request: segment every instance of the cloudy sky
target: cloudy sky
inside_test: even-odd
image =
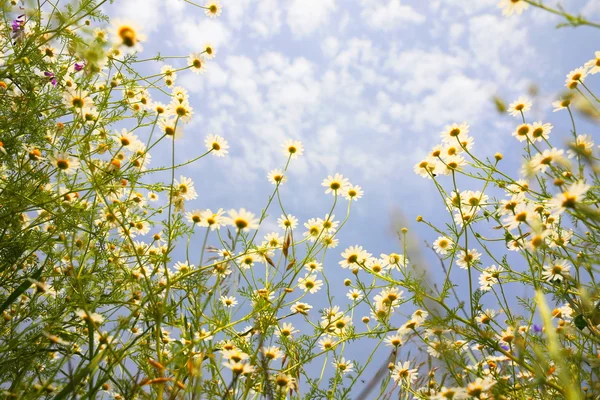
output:
[[[532,84],[538,87],[533,113],[535,119],[554,124],[554,143],[559,146],[569,133],[568,116],[552,112],[551,103],[564,88],[565,74],[592,58],[598,43],[598,31],[588,27],[555,29],[560,18],[530,8],[522,16],[503,17],[494,0],[222,0],[224,11],[220,18],[212,21],[202,11],[177,0],[125,0],[112,7],[109,14],[137,21],[148,36],[143,56],[188,55],[209,41],[216,47],[217,57],[209,63],[206,74],[199,76],[188,71],[180,73],[177,84],[189,89],[196,117],[185,128],[185,136],[175,144],[178,161],[192,158],[204,151],[203,138],[210,133],[222,135],[230,142],[230,155],[225,159],[210,157],[181,172],[194,178],[200,196],[190,208],[247,208],[259,214],[273,188],[266,180],[268,171],[286,165],[280,146],[288,137],[303,141],[306,155],[292,164],[288,182],[281,189],[286,208],[303,222],[312,217],[323,217],[330,209],[332,197],[324,194],[320,182],[329,174],[340,173],[365,189],[364,198],[354,204],[350,221],[340,236],[340,250],[357,243],[376,254],[402,251],[393,231],[408,226],[415,244],[425,252],[423,241],[432,242],[437,235],[413,221],[420,214],[440,225],[449,220],[432,182],[414,175],[413,167],[439,139],[439,134],[446,124],[469,122],[477,155],[489,156],[498,151],[505,153],[504,170],[515,177],[521,145],[510,135],[519,121],[498,113],[491,98],[498,95],[508,103],[528,93]],[[569,0],[567,9],[600,21],[600,2],[596,0]],[[339,251],[330,255],[330,268],[338,268]],[[419,262],[432,264],[431,271],[437,272],[431,256],[425,255]],[[265,232],[275,228],[275,218],[267,220]],[[460,189],[482,189],[475,181]],[[185,59],[168,61],[176,67],[184,66]],[[148,67],[155,73],[160,70],[160,63]]]
[[[189,71],[180,74],[177,83],[192,92],[192,104],[196,113],[182,140],[177,143],[177,158],[183,160],[197,156],[203,147],[202,140],[209,133],[223,135],[231,145],[230,158],[204,160],[185,173],[193,177],[200,188],[199,208],[246,207],[259,213],[271,189],[265,179],[269,170],[283,167],[285,159],[280,150],[286,137],[303,141],[306,155],[292,165],[289,181],[281,190],[289,211],[303,219],[326,214],[331,198],[325,196],[319,182],[328,175],[338,172],[365,188],[365,196],[354,208],[348,231],[341,238],[341,247],[357,243],[365,244],[373,253],[390,252],[397,243],[389,228],[390,215],[404,215],[412,227],[415,215],[441,218],[441,205],[432,183],[414,175],[412,168],[439,139],[439,133],[447,123],[469,122],[477,154],[488,155],[500,151],[511,154],[520,146],[510,135],[517,122],[509,116],[499,115],[490,99],[496,94],[509,102],[526,93],[533,83],[541,88],[534,102],[535,117],[554,124],[558,136],[568,133],[565,116],[551,113],[550,101],[564,88],[564,75],[592,57],[598,35],[591,27],[554,29],[561,19],[531,8],[522,16],[503,17],[495,0],[223,0],[224,12],[215,21],[181,0],[126,0],[110,9],[110,14],[137,21],[149,37],[143,55],[181,55],[196,51],[207,41],[217,48],[217,57],[209,63],[206,74],[198,76]],[[600,19],[600,3],[594,0],[569,0],[568,9],[586,14],[590,19]],[[412,231],[420,235],[418,240],[432,239],[418,226]],[[510,174],[518,170],[518,165],[506,165]],[[184,66],[184,60],[173,60],[173,66]],[[150,66],[158,72],[161,64]]]

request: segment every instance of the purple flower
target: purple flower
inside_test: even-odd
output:
[[[534,324],[533,327],[534,332],[538,333],[542,332],[542,328],[536,324]]]
[[[81,62],[83,63],[75,63],[74,66],[75,71],[78,72],[82,70],[84,68],[85,64],[85,63]]]
[[[24,16],[22,15],[16,19],[12,21],[11,25],[13,33],[17,33],[22,29],[24,25],[24,21],[20,19]]]
[[[54,78],[51,80],[51,84],[54,86],[58,85],[57,84],[57,82],[56,78]]]
[[[54,74],[51,72],[45,71],[44,74],[47,77],[54,77]]]
[[[499,346],[506,351],[508,351],[510,348],[511,347],[504,345]]]

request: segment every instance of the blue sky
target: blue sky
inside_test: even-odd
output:
[[[540,93],[534,100],[534,119],[553,123],[559,136],[569,133],[566,116],[551,113],[551,103],[563,88],[565,74],[592,58],[598,36],[592,28],[554,29],[561,19],[530,7],[522,16],[503,17],[495,0],[433,0],[429,1],[369,0],[262,0],[223,0],[223,15],[214,21],[181,0],[126,0],[110,10],[117,16],[137,21],[148,36],[143,55],[184,55],[198,50],[207,40],[216,47],[217,57],[209,62],[206,74],[199,76],[189,71],[180,74],[177,83],[192,92],[191,103],[195,110],[194,121],[185,127],[185,136],[177,144],[177,159],[184,160],[196,156],[203,148],[203,138],[210,133],[223,135],[231,145],[229,158],[203,160],[182,173],[193,177],[201,195],[192,208],[247,208],[259,213],[272,187],[265,179],[269,170],[283,167],[285,160],[279,148],[287,137],[303,141],[306,155],[293,164],[282,193],[289,211],[303,220],[324,215],[330,204],[319,182],[328,175],[338,172],[365,188],[365,197],[355,205],[348,228],[341,237],[340,248],[359,242],[375,253],[390,252],[397,243],[390,231],[390,214],[404,214],[420,240],[434,238],[425,230],[412,222],[418,213],[431,218],[446,218],[432,183],[415,175],[411,169],[439,139],[439,133],[448,123],[469,122],[478,155],[491,155],[498,151],[511,154],[520,148],[510,134],[518,122],[507,115],[499,116],[490,98],[496,94],[509,102],[526,93],[530,84],[540,85]],[[600,4],[593,0],[581,0],[568,3],[568,9],[600,20]],[[520,167],[508,159],[506,171],[514,174]],[[265,230],[274,227],[275,220],[269,220]]]
[[[148,37],[143,55],[185,55],[199,50],[206,41],[214,44],[218,53],[203,76],[188,71],[180,73],[177,84],[189,89],[195,113],[194,121],[186,126],[184,138],[176,142],[176,156],[181,162],[202,153],[204,137],[210,133],[224,136],[231,146],[228,158],[209,157],[180,173],[193,177],[200,197],[187,208],[247,208],[259,214],[273,188],[265,178],[269,171],[286,165],[280,146],[288,137],[303,141],[306,155],[292,163],[288,181],[282,188],[282,197],[288,211],[304,222],[309,218],[325,216],[333,198],[325,194],[320,182],[329,175],[340,173],[365,189],[365,197],[353,205],[352,217],[339,237],[341,245],[330,254],[325,268],[342,279],[351,273],[338,270],[339,253],[349,245],[361,244],[375,255],[402,251],[393,231],[407,225],[416,248],[410,251],[416,260],[419,252],[426,253],[421,260],[436,276],[439,266],[422,245],[424,240],[431,242],[438,236],[413,220],[420,214],[440,225],[449,220],[432,182],[414,175],[413,167],[439,139],[439,134],[446,124],[469,122],[477,155],[490,156],[499,151],[507,154],[503,169],[514,176],[519,169],[520,144],[510,135],[519,121],[507,115],[499,115],[491,99],[496,94],[508,103],[527,93],[531,83],[539,86],[532,113],[534,119],[554,124],[553,137],[567,138],[570,128],[567,116],[552,112],[551,103],[564,88],[565,74],[592,58],[598,42],[598,32],[587,27],[555,29],[560,18],[531,8],[521,16],[503,17],[495,0],[234,0],[222,1],[223,13],[216,21],[180,0],[128,0],[113,7],[111,14],[139,22]],[[600,2],[596,0],[570,0],[566,9],[600,21]],[[275,229],[276,211],[264,228],[265,233]],[[170,160],[156,155],[152,163],[163,164]],[[479,191],[477,182],[460,187]],[[183,66],[184,59],[171,62],[174,66]],[[152,67],[158,73],[161,64]]]

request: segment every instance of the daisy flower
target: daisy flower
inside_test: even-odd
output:
[[[384,341],[386,345],[396,348],[402,345],[403,343],[403,338],[400,334],[396,334],[388,336]]]
[[[459,155],[451,156],[444,159],[441,168],[440,174],[447,175],[451,175],[455,171],[460,171],[466,164],[467,166],[467,161],[463,157]]]
[[[204,7],[205,10],[205,14],[211,18],[215,18],[221,15],[222,11],[222,7],[219,1],[218,0],[214,0],[206,3]]]
[[[414,165],[413,171],[418,175],[422,177],[431,179],[431,176],[434,175],[435,177],[435,171],[439,163],[438,159],[431,157],[429,157]],[[438,151],[438,158],[440,154]]]
[[[532,158],[527,164],[533,175],[546,172],[551,165],[559,163],[561,164],[565,164],[566,160],[563,155],[564,155],[564,150],[560,149],[553,148],[549,149],[546,149],[532,157]]]
[[[441,255],[445,255],[448,254],[448,250],[452,248],[454,244],[452,240],[446,237],[440,236],[433,243],[433,247],[436,252]]]
[[[286,215],[281,215],[281,217],[279,217],[277,221],[280,228],[284,230],[290,229],[292,230],[296,228],[298,224],[298,219],[292,215],[288,213],[286,217]]]
[[[74,174],[78,170],[80,166],[80,162],[75,158],[71,157],[68,153],[60,152],[55,152],[49,159],[50,163],[54,166],[60,171],[68,175]]]
[[[203,45],[202,49],[203,49],[202,53],[207,60],[213,59],[216,55],[216,51],[214,46],[210,43],[207,43]]]
[[[334,196],[337,195],[338,191],[345,191],[349,184],[348,179],[343,177],[343,175],[337,173],[333,176],[329,175],[328,178],[323,180],[322,185],[327,188],[325,194],[333,193]]]
[[[347,360],[343,357],[338,360],[332,362],[333,366],[338,370],[339,370],[342,375],[351,372],[354,366],[352,362]]]
[[[295,329],[291,323],[283,323],[283,325],[281,326],[277,326],[275,331],[275,335],[279,337],[283,337],[290,338],[296,333],[299,333],[299,331]]]
[[[254,214],[242,208],[238,211],[232,209],[228,211],[227,224],[236,228],[240,231],[247,232],[253,229],[258,229],[259,225],[259,221]]]
[[[205,141],[205,145],[208,151],[209,151],[214,155],[220,157],[224,157],[228,152],[229,145],[227,141],[223,137],[216,135],[211,134],[206,137]]]
[[[463,269],[467,269],[471,266],[481,258],[481,254],[476,249],[472,249],[466,252],[461,251],[457,259],[456,263],[459,267]]]
[[[186,213],[186,218],[189,223],[194,224],[198,224],[202,221],[201,210],[197,209],[196,210],[189,212]]]
[[[116,19],[112,24],[113,31],[111,36],[112,36],[116,46],[118,46],[124,49],[126,53],[132,53],[142,51],[140,43],[146,39],[145,35],[141,34],[136,25],[130,21],[124,21]]]
[[[550,123],[534,122],[531,128],[531,134],[530,136],[532,141],[536,141],[540,142],[545,139],[548,140],[551,131],[553,127]]]
[[[176,194],[186,200],[192,200],[197,198],[198,196],[194,188],[194,184],[192,180],[188,177],[180,176],[179,180],[176,179],[174,183],[174,187]]]
[[[191,120],[194,113],[193,109],[187,101],[181,102],[174,100],[167,107],[167,112],[172,115],[174,115],[177,119],[183,123],[189,123]]]
[[[456,143],[457,139],[461,140],[466,137],[469,131],[469,125],[466,123],[458,124],[454,123],[451,125],[447,125],[440,135],[444,143]]]
[[[344,260],[340,261],[339,263],[342,268],[346,268],[354,266],[357,264],[361,264],[365,262],[372,255],[364,250],[363,250],[362,246],[351,246],[345,250],[341,255]]]
[[[302,155],[304,150],[302,143],[299,141],[295,141],[291,139],[289,139],[282,145],[284,154],[292,159],[296,159],[297,157]]]
[[[324,337],[325,338],[320,339],[318,343],[321,350],[323,351],[327,351],[332,349],[336,344],[336,343],[332,337],[328,336]]]
[[[305,292],[309,292],[313,294],[320,290],[323,284],[323,281],[318,279],[316,275],[307,274],[305,277],[298,278],[298,287]]]
[[[347,200],[352,200],[356,201],[362,197],[364,193],[361,187],[357,185],[355,185],[349,184],[343,192],[342,190],[342,196]]]
[[[498,8],[502,8],[502,14],[505,16],[511,16],[514,14],[520,15],[530,6],[526,1],[522,0],[501,0],[498,4]]]
[[[219,208],[218,211],[214,213],[209,209],[208,209],[201,212],[201,221],[199,222],[199,226],[204,227],[210,227],[211,230],[219,229],[222,226],[226,224],[226,217],[223,216],[224,210]]]
[[[172,139],[177,139],[183,137],[183,129],[180,124],[177,124],[177,120],[174,118],[159,118],[159,129],[168,137]]]
[[[588,69],[587,73],[591,75],[595,74],[600,72],[600,51],[596,51],[595,54],[595,58],[585,63],[584,67]]]
[[[116,131],[113,136],[113,141],[119,146],[125,149],[129,150],[134,151],[145,145],[141,142],[136,135],[128,131],[127,129],[123,128],[120,132]]]
[[[294,313],[298,313],[302,314],[307,315],[309,310],[312,309],[312,306],[306,303],[299,302],[295,302],[290,308],[291,312]]]
[[[572,183],[571,187],[556,195],[548,201],[548,206],[552,209],[560,214],[568,208],[575,208],[576,204],[581,201],[583,197],[586,193],[589,190],[590,186],[582,182],[577,182],[573,184]]]
[[[400,362],[394,366],[391,375],[394,380],[398,383],[402,382],[409,385],[413,383],[417,378],[418,374],[417,369],[410,369],[410,361],[405,361],[404,363]]]
[[[492,286],[498,283],[498,280],[501,269],[494,265],[493,265],[485,269],[479,277],[480,290],[487,291],[491,290]]]
[[[591,136],[587,135],[577,135],[577,136],[574,142],[569,143],[570,149],[567,150],[568,158],[574,158],[579,155],[583,155],[583,156],[588,158],[592,156],[592,151],[594,144],[593,140],[592,140]]]
[[[584,81],[584,80],[586,76],[586,69],[581,67],[574,70],[573,70],[567,74],[565,82],[565,86],[569,89],[573,90],[573,89],[577,88],[578,84]]]
[[[57,61],[57,53],[56,49],[51,46],[44,46],[40,51],[43,57],[44,57],[48,60],[46,61],[53,63]]]
[[[172,85],[177,77],[177,73],[175,69],[170,65],[164,65],[163,67],[162,65],[160,72],[165,80],[170,80],[170,84]]]
[[[567,260],[561,259],[555,261],[549,265],[543,265],[542,278],[550,283],[563,281],[564,277],[569,276],[569,271],[571,266]]]
[[[519,99],[509,105],[509,107],[507,110],[511,115],[517,117],[521,117],[522,113],[524,113],[530,110],[532,105],[531,101],[525,97],[519,97]]]
[[[552,105],[554,107],[553,112],[555,112],[559,111],[563,109],[567,109],[570,105],[571,101],[569,98],[565,98],[565,99],[558,100],[553,102]]]
[[[283,357],[283,353],[279,347],[275,346],[266,346],[261,349],[261,350],[266,360],[275,360],[280,358]]]
[[[66,107],[75,109],[76,111],[80,111],[84,109],[94,108],[93,100],[89,96],[89,92],[84,90],[72,89],[67,89],[63,94],[63,103]]]
[[[486,309],[485,311],[480,311],[476,317],[476,321],[481,324],[489,324],[492,320],[497,314],[494,310],[490,309]]]
[[[269,182],[275,185],[281,185],[288,180],[286,174],[285,176],[282,170],[278,169],[273,169],[275,170],[272,170],[268,173],[267,178]]]
[[[313,260],[304,265],[305,268],[310,272],[319,272],[323,270],[322,264],[315,260]]]
[[[230,308],[236,306],[238,303],[237,299],[233,296],[221,296],[220,299],[221,303],[226,307]]]
[[[361,291],[357,289],[351,289],[346,295],[347,298],[352,301],[356,302],[360,301],[363,297],[363,295]]]
[[[520,142],[527,141],[530,137],[531,134],[533,130],[533,127],[529,124],[526,123],[519,125],[512,134],[512,136],[516,137]]]
[[[246,270],[251,268],[254,267],[254,264],[260,262],[261,260],[258,254],[253,252],[248,253],[242,252],[241,254],[240,252],[240,256],[238,259],[239,267]]]
[[[205,72],[206,70],[205,62],[204,58],[201,53],[191,53],[187,59],[188,65],[195,74],[201,74]]]

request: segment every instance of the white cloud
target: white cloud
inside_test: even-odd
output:
[[[188,51],[193,52],[198,51],[203,44],[210,41],[216,48],[218,52],[222,45],[223,46],[231,40],[231,31],[224,23],[218,20],[207,19],[204,15],[199,18],[184,18],[173,26],[175,38],[178,38],[177,43]]]
[[[336,8],[335,0],[292,0],[287,15],[287,22],[292,32],[296,37],[300,37],[309,35],[329,21],[330,15]]]
[[[412,7],[408,5],[402,5],[400,0],[391,0],[385,4],[377,3],[372,0],[361,0],[362,9],[361,16],[366,19],[369,26],[375,29],[389,30],[402,28],[406,22],[415,23],[419,24],[425,21],[425,17],[419,13]]]
[[[121,3],[118,9],[117,17],[136,22],[141,28],[143,33],[149,34],[157,30],[158,28],[164,20],[162,12],[162,5],[161,0],[130,0]]]
[[[340,45],[338,39],[332,36],[330,36],[323,40],[321,44],[321,49],[323,53],[326,57],[331,58],[335,56],[338,53]]]

